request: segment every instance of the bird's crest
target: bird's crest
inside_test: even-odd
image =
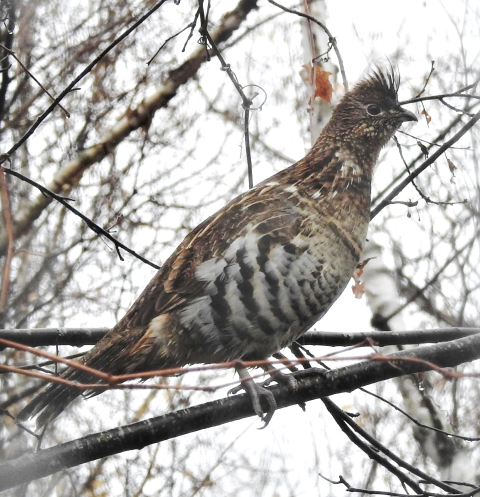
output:
[[[394,101],[398,101],[398,91],[400,84],[400,78],[398,74],[396,74],[392,66],[386,70],[385,70],[376,65],[376,69],[369,75],[359,82],[355,87],[353,91],[355,94],[359,90],[363,92],[370,90],[370,91],[382,93],[386,96]]]

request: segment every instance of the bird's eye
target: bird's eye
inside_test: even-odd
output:
[[[374,104],[370,104],[372,105],[368,105],[367,109],[367,113],[370,115],[375,116],[381,113],[381,110],[379,106]]]

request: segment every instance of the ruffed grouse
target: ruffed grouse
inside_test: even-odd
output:
[[[303,159],[236,198],[193,230],[176,249],[123,318],[81,361],[88,366],[113,374],[123,374],[183,366],[188,364],[265,359],[290,344],[321,318],[345,288],[359,261],[368,226],[372,172],[381,149],[404,121],[417,121],[414,114],[398,105],[397,94],[399,82],[393,73],[377,70],[344,96],[312,149]],[[41,412],[36,425],[42,426],[60,414],[70,402],[82,393],[79,389],[54,382],[19,414],[18,419],[25,419]],[[62,376],[68,380],[86,383],[99,383],[98,379],[81,370],[70,368]],[[238,368],[241,378],[247,378],[257,414],[264,414],[245,368]]]

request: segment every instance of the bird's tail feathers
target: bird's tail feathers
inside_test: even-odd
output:
[[[92,368],[112,374],[120,374],[144,369],[143,365],[145,361],[147,352],[152,350],[153,339],[149,338],[145,339],[146,329],[125,329],[114,334],[110,333],[103,338],[94,348],[81,359],[81,363]],[[82,394],[85,390],[71,385],[56,382],[50,384],[47,388],[30,402],[16,417],[20,422],[39,414],[37,421],[37,428],[41,427],[55,419],[72,401]],[[66,380],[86,384],[93,384],[103,382],[98,377],[86,371],[71,366],[60,377]],[[94,396],[104,391],[104,389],[86,390],[88,396]],[[136,362],[127,370],[125,364],[131,363],[135,358]],[[146,344],[143,351],[138,349],[142,344]]]
[[[17,420],[24,421],[39,414],[36,423],[38,428],[42,427],[54,419],[75,399],[82,394],[82,389],[56,382],[50,384],[47,388],[30,402],[17,416]],[[73,368],[66,371],[62,376],[66,380],[81,382],[89,381],[86,377],[89,373]]]

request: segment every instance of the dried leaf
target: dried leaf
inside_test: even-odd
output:
[[[361,299],[365,292],[365,286],[364,282],[358,281],[360,282],[356,282],[352,287],[352,291],[356,299]]]
[[[451,173],[452,173],[453,176],[454,174],[454,172],[457,168],[450,159],[447,158],[447,162]]]
[[[429,125],[431,121],[431,117],[425,109],[423,109],[421,113],[421,114],[425,115],[426,119],[427,125]]]
[[[365,284],[359,279],[363,273],[364,268],[369,261],[376,257],[372,257],[364,260],[358,263],[355,271],[353,275],[353,280],[354,278],[355,283],[352,287],[352,291],[354,294],[355,298],[360,299],[365,292]]]
[[[429,153],[427,147],[424,145],[418,140],[417,139],[417,144],[421,150],[426,159],[427,158],[429,157]]]
[[[457,168],[450,159],[447,158],[447,162],[449,167],[449,169],[452,175],[450,182],[453,184],[455,184],[454,177],[455,179],[455,171]]]
[[[330,102],[332,97],[333,89],[331,84],[329,80],[329,76],[333,74],[326,71],[320,66],[313,67],[310,63],[302,66],[308,71],[308,76],[304,79],[313,85],[313,81],[315,76],[315,85],[314,89],[313,98],[314,99],[318,97],[326,102]],[[310,105],[312,102],[312,96],[309,101]]]

